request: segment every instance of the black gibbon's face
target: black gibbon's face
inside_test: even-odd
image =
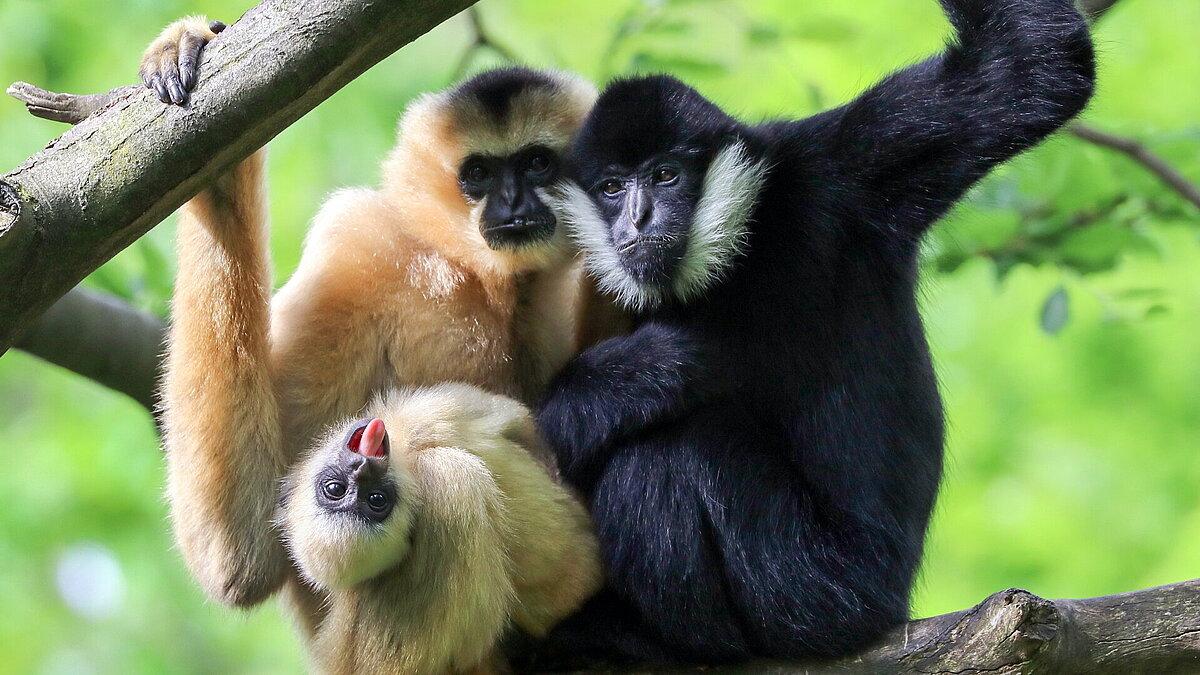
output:
[[[396,501],[396,487],[388,471],[389,443],[382,420],[374,419],[352,425],[338,448],[332,449],[333,456],[322,470],[317,473],[313,487],[317,506],[328,513],[349,515],[370,523],[381,523],[389,517]]]
[[[654,155],[633,168],[610,166],[591,182],[589,193],[609,227],[612,245],[628,273],[640,283],[659,285],[669,283],[684,259],[696,205],[702,193],[705,168],[696,153],[672,152]]]
[[[503,157],[476,155],[469,156],[460,167],[459,181],[462,192],[467,198],[475,202],[486,200],[482,213],[480,226],[482,235],[489,246],[498,249],[513,249],[542,242],[553,236],[557,224],[555,216],[543,201],[538,192],[558,179],[560,164],[558,155],[548,148],[534,145],[524,148],[513,154]]]

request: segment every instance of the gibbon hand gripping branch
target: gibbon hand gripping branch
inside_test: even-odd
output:
[[[204,48],[200,91],[186,107],[164,106],[144,87],[126,87],[78,104],[82,113],[95,112],[0,180],[0,354],[12,346],[24,328],[88,274],[145,233],[199,191],[209,181],[237,163],[374,64],[474,2],[467,0],[264,0]]]

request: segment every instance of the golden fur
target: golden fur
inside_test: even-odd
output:
[[[228,605],[252,606],[283,588],[316,659],[331,669],[404,670],[407,659],[392,664],[391,642],[353,642],[353,654],[337,635],[372,613],[363,608],[386,602],[387,592],[364,592],[362,602],[337,602],[302,583],[274,524],[280,480],[328,425],[359,413],[381,391],[459,381],[530,402],[556,369],[579,348],[577,335],[597,335],[577,321],[584,279],[563,233],[541,246],[504,252],[488,248],[478,228],[479,207],[460,195],[457,167],[470,152],[498,152],[534,141],[561,152],[595,99],[594,89],[572,78],[557,75],[554,92],[525,92],[506,125],[488,121],[467,101],[442,94],[424,97],[403,116],[397,146],[384,165],[382,188],[346,190],[333,195],[315,218],[297,271],[272,300],[261,152],[251,157],[183,207],[178,230],[178,273],[163,394],[163,415],[172,524],[185,563],[208,595]],[[502,500],[507,513],[533,520],[546,495],[566,499],[541,478],[534,487],[497,485],[496,459],[480,459],[481,445],[450,446],[413,455],[412,480],[462,476],[461,493],[427,487],[421,512],[441,513],[476,545],[453,585],[473,598],[449,598],[495,609],[478,620],[502,625],[509,613],[522,626],[546,626],[572,609],[597,573],[595,559],[583,556],[591,571],[568,572],[553,566],[564,545],[590,547],[590,534],[570,544],[537,536],[515,543],[505,532],[537,533],[487,518],[495,514],[482,506],[505,495],[522,495],[521,500]],[[479,642],[399,632],[417,663],[445,662],[452,669],[487,668],[489,661],[471,662],[490,651],[493,630],[479,630]],[[145,60],[171,57],[168,41],[212,37],[203,18],[173,23],[148,50]],[[547,531],[587,532],[583,509],[562,507],[553,516],[568,521],[540,524]],[[538,443],[531,427],[521,442],[505,451],[511,460]],[[489,398],[500,412],[528,421],[500,398]],[[447,550],[432,548],[412,557],[421,560]],[[423,578],[429,584],[440,573],[436,564]],[[441,610],[462,617],[452,602]]]
[[[304,577],[326,595],[329,615],[314,636],[316,665],[324,672],[379,671],[416,673],[462,671],[499,660],[492,650],[510,621],[528,633],[539,636],[596,590],[600,582],[598,552],[583,506],[534,457],[541,449],[525,445],[539,442],[528,410],[516,401],[459,383],[388,393],[369,405],[364,416],[384,419],[392,445],[387,468],[398,487],[397,504],[384,524],[372,525],[346,514],[324,512],[316,504],[314,491],[319,473],[342,443],[353,421],[336,428],[293,470],[279,518],[284,537]]]

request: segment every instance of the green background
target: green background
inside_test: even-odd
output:
[[[927,240],[920,297],[949,415],[948,470],[914,604],[918,616],[958,609],[1012,585],[1053,597],[1108,594],[1200,576],[1200,214],[1140,167],[1123,156],[1063,134],[991,175]],[[275,672],[301,669],[300,649],[276,606],[239,614],[207,602],[191,583],[171,542],[162,495],[163,465],[152,421],[134,402],[15,351],[0,359],[0,439],[5,465],[0,520],[0,672]],[[949,29],[933,0],[718,1],[714,0],[484,0],[478,8],[499,49],[473,49],[469,23],[459,16],[370,71],[270,143],[271,213],[277,284],[295,267],[308,219],[333,188],[375,181],[401,111],[414,96],[513,55],[531,64],[573,69],[599,82],[626,72],[668,70],[686,79],[731,111],[749,119],[810,113],[846,100],[887,72],[937,50]],[[1098,94],[1083,118],[1088,124],[1142,141],[1195,181],[1200,181],[1200,3],[1196,0],[1121,0],[1095,29],[1101,67]],[[140,49],[170,20],[194,12],[233,22],[251,0],[0,0],[0,84],[24,79],[59,91],[94,92],[134,81]],[[165,312],[174,265],[170,219],[87,281],[159,313]],[[13,167],[62,131],[60,125],[28,117],[16,102],[0,99],[0,171]]]

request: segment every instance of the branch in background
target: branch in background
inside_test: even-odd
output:
[[[1179,171],[1138,141],[1099,130],[1085,124],[1076,122],[1068,126],[1068,132],[1078,138],[1094,144],[1121,152],[1155,175],[1183,198],[1200,210],[1200,188],[1193,184]]]
[[[708,673],[916,673],[937,674],[966,673],[1083,673],[1103,674],[1200,672],[1200,579],[1119,595],[1081,600],[1047,600],[1022,590],[1012,589],[996,593],[971,609],[915,621],[895,628],[872,648],[851,657],[830,661],[806,663],[757,663],[747,666],[703,669]]]
[[[1078,4],[1080,11],[1093,22],[1097,21],[1113,7],[1119,0],[1080,0]]]
[[[1107,218],[1130,199],[1127,194],[1118,194],[1100,205],[1078,211],[1069,217],[1061,228],[1050,230],[1030,231],[1026,224],[1029,220],[1054,216],[1056,212],[1045,205],[1022,213],[1022,232],[1002,244],[992,247],[979,248],[969,252],[969,256],[988,258],[997,263],[1014,256],[1026,256],[1032,252],[1048,249],[1061,245],[1071,235]],[[944,259],[938,258],[939,268],[946,264]]]
[[[136,309],[114,296],[77,286],[58,300],[15,345],[19,349],[129,396],[153,412],[160,357],[164,347],[165,323],[152,314]]]
[[[471,40],[461,57],[454,71],[456,78],[462,78],[466,73],[476,53],[482,49],[490,49],[505,59],[511,62],[519,62],[519,58],[515,53],[495,40],[491,35],[490,31],[485,27],[481,13],[476,5],[472,5],[464,12],[469,22]]]
[[[97,112],[0,180],[0,354],[15,341],[22,329],[93,270],[148,231],[218,175],[227,170],[371,66],[447,18],[473,4],[471,0],[391,0],[383,3],[358,0],[265,0],[222,33],[203,51],[202,83],[186,108],[162,105],[150,92],[135,86],[121,90]]]

